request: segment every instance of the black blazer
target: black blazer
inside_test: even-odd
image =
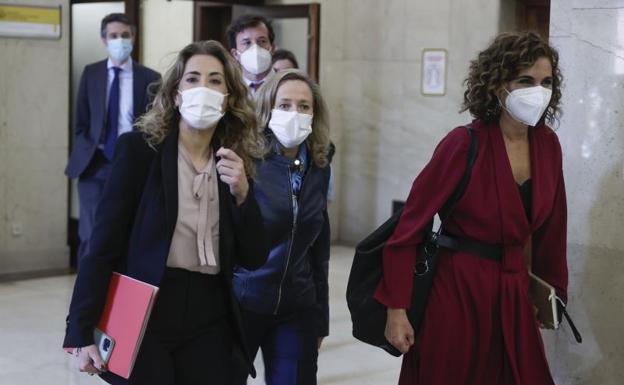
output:
[[[86,66],[81,77],[77,98],[73,146],[65,173],[69,178],[77,178],[83,173],[90,163],[100,142],[105,130],[107,112],[107,99],[106,101],[108,79],[107,60],[103,60]],[[150,100],[148,86],[160,79],[160,74],[133,61],[133,115],[135,120],[145,113]]]
[[[81,262],[72,297],[63,347],[82,347],[93,343],[93,329],[100,317],[104,306],[109,281],[113,270],[159,287],[164,272],[178,213],[178,131],[177,126],[155,150],[147,144],[142,133],[134,132],[124,134],[118,139],[110,175],[105,187],[102,199],[98,206],[89,253]],[[240,206],[236,205],[234,197],[230,194],[228,185],[219,180],[218,185],[219,194],[220,236],[219,246],[221,274],[227,287],[235,337],[243,350],[251,373],[255,375],[252,361],[245,347],[240,311],[232,290],[233,267],[238,264],[251,269],[259,268],[266,260],[268,251],[261,215],[253,193],[252,180],[247,198]],[[217,130],[225,129],[220,125]]]

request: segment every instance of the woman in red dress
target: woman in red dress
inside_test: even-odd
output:
[[[555,287],[560,298],[567,300],[566,225],[567,214],[561,150],[557,136],[544,122],[556,122],[559,112],[561,78],[557,52],[536,33],[502,33],[471,63],[463,105],[475,118],[472,125],[478,141],[478,150],[470,181],[464,194],[445,223],[445,232],[452,236],[488,245],[499,245],[503,255],[499,261],[461,250],[440,249],[438,268],[421,327],[415,332],[407,319],[405,309],[409,307],[417,247],[423,240],[425,227],[449,198],[461,179],[466,166],[470,141],[468,132],[462,127],[454,129],[438,145],[431,160],[415,180],[398,226],[384,249],[383,266],[384,276],[374,296],[389,309],[385,337],[404,354],[399,385],[554,385],[547,362],[535,310],[528,297],[529,269]]]

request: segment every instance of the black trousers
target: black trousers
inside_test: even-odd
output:
[[[89,241],[94,226],[96,210],[98,204],[101,199],[105,183],[108,178],[111,167],[108,161],[99,149],[95,153],[88,167],[82,174],[78,180],[77,188],[78,188],[80,214],[79,221],[79,233],[80,243],[77,255],[77,264],[79,268],[81,260],[89,253]]]
[[[224,385],[229,383],[232,364],[232,330],[230,326],[227,302],[227,294],[221,277],[192,272],[182,269],[167,268],[133,371],[129,381],[108,373],[101,376],[111,384],[154,385]]]

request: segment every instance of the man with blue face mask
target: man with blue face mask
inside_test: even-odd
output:
[[[135,38],[135,28],[125,14],[114,13],[106,16],[101,23],[101,39],[108,53],[107,59],[86,66],[81,77],[77,100],[72,150],[65,173],[69,178],[78,178],[78,188],[80,208],[78,263],[88,252],[88,243],[93,227],[96,207],[99,201],[109,170],[109,165],[113,156],[116,140],[119,135],[133,130],[134,123],[146,110],[149,100],[148,86],[160,79],[160,74],[133,61],[131,55]]]
[[[254,95],[260,86],[274,73],[271,66],[272,62],[272,55],[275,50],[274,42],[275,36],[271,23],[262,16],[250,15],[243,15],[232,22],[227,30],[227,35],[231,53],[241,65],[243,74],[243,79],[249,88],[252,95]]]

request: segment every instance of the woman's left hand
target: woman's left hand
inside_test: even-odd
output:
[[[541,329],[546,329],[546,326],[540,321],[539,316],[539,308],[533,304],[533,308],[534,314],[536,318],[538,324]]]
[[[235,197],[237,205],[242,204],[245,200],[249,191],[249,185],[245,171],[244,164],[241,158],[233,151],[226,148],[222,147],[216,152],[216,156],[222,158],[216,163],[216,167],[220,180],[227,184],[228,184],[231,194]]]

